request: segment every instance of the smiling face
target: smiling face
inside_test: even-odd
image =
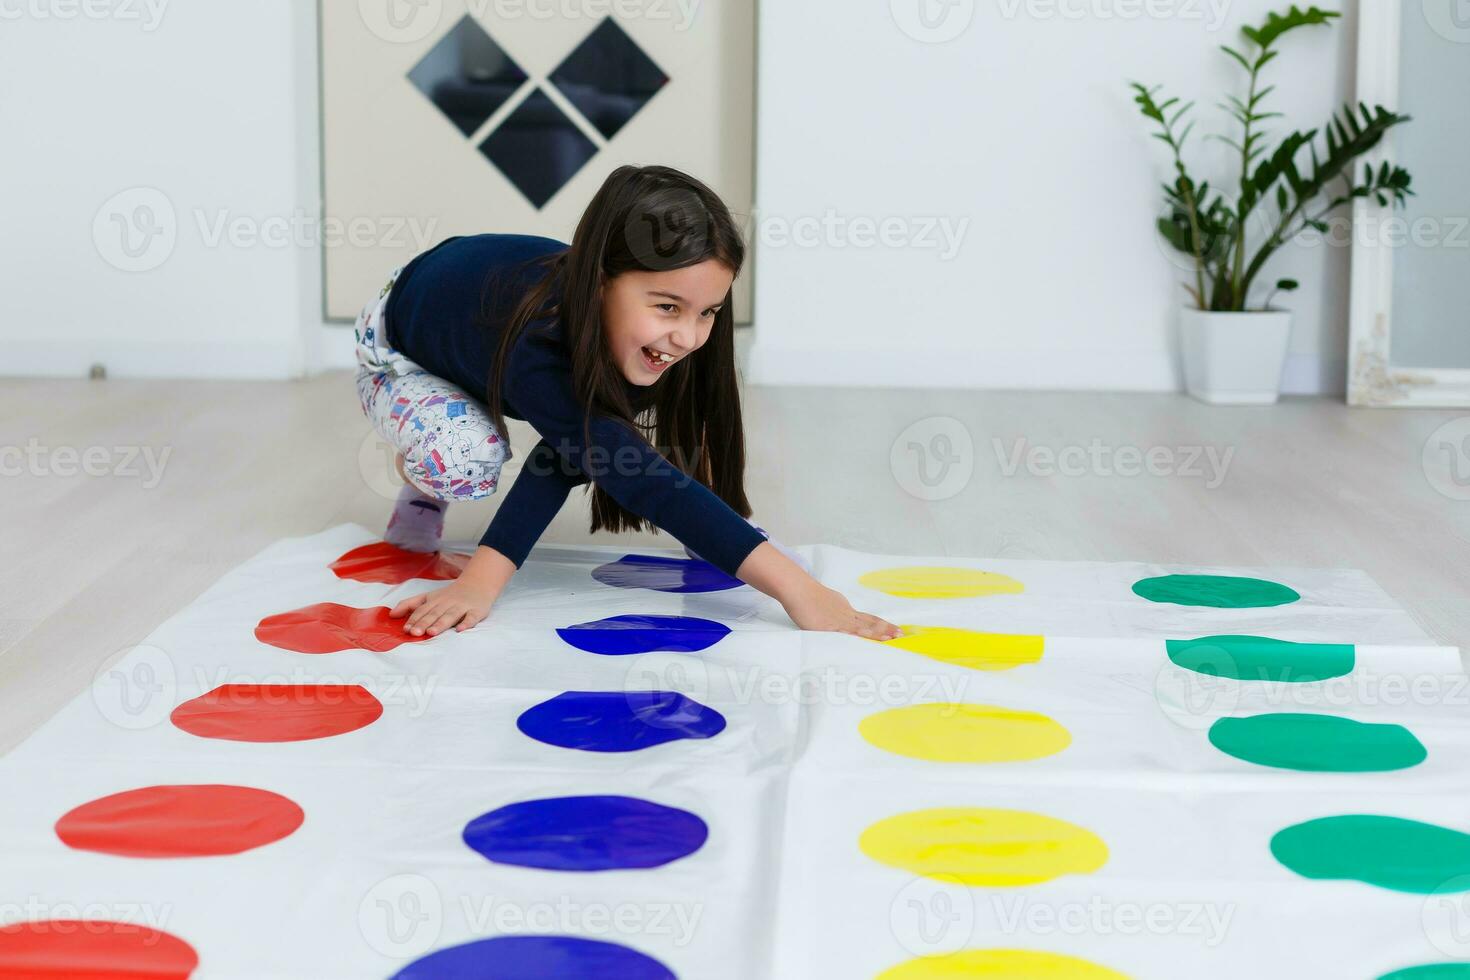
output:
[[[611,355],[627,381],[640,386],[653,385],[669,366],[688,356],[704,344],[710,336],[716,313],[723,304],[734,277],[733,271],[713,258],[684,268],[665,271],[629,271],[613,277],[602,288],[602,321]]]

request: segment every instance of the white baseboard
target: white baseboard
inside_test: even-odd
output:
[[[737,345],[747,384],[776,386],[873,387],[1070,390],[1162,392],[1182,390],[1173,357],[1164,352],[1077,351],[1060,353],[950,351],[846,350],[787,348],[758,342],[744,329],[737,332]],[[21,341],[8,345],[0,374],[11,377],[86,378],[94,362],[104,364],[109,378],[208,378],[275,380],[302,377],[304,368],[311,373],[356,367],[352,329],[349,324],[322,323],[313,350],[304,352],[290,345],[116,341],[84,343],[72,341]],[[1308,354],[1291,354],[1284,369],[1282,391],[1288,394],[1341,395],[1345,389],[1345,360]]]
[[[813,349],[783,347],[757,340],[749,349],[745,373],[747,383],[754,385],[795,386],[949,388],[1150,391],[1178,391],[1181,382],[1174,364],[1165,352],[1122,353],[1081,351],[1042,354],[1030,352],[973,350]]]
[[[355,339],[351,323],[324,322],[308,327],[309,342],[305,351],[294,345],[260,343],[108,341],[19,341],[6,345],[6,356],[0,363],[0,376],[47,378],[88,378],[92,364],[104,364],[108,378],[201,378],[255,380],[286,380],[331,370],[356,370]]]
[[[85,342],[73,340],[43,341],[23,340],[6,344],[4,360],[0,362],[0,374],[12,377],[63,378],[88,378],[93,364],[103,364],[108,378],[190,378],[280,380],[302,376],[303,353],[297,343],[155,342],[121,339]]]
[[[1288,354],[1283,373],[1282,390],[1285,394],[1322,395],[1345,396],[1346,386],[1347,364],[1345,358],[1335,358],[1311,354]]]
[[[1047,353],[973,350],[939,350],[920,352],[891,349],[816,349],[784,347],[756,340],[748,349],[743,363],[746,384],[777,386],[951,388],[998,390],[1047,390],[1157,392],[1183,391],[1182,375],[1173,354],[1162,350],[1129,352],[1079,350]],[[1343,393],[1346,367],[1343,361],[1306,354],[1290,354],[1283,375],[1283,391],[1288,394],[1331,395]]]
[[[356,341],[353,323],[334,321],[322,321],[316,338],[315,349],[310,359],[308,371],[312,374],[341,369],[357,370]]]

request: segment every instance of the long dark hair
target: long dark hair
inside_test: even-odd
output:
[[[505,432],[503,409],[504,374],[512,347],[531,321],[544,317],[559,317],[570,358],[573,387],[583,407],[585,444],[590,444],[590,419],[594,412],[622,421],[646,441],[652,431],[654,447],[678,469],[707,487],[744,518],[752,513],[744,490],[745,442],[735,362],[733,296],[727,292],[704,346],[667,368],[649,397],[636,406],[628,396],[625,380],[610,355],[601,317],[600,286],[628,271],[667,271],[715,259],[738,275],[744,259],[744,244],[726,205],[705,184],[684,173],[664,166],[621,166],[608,176],[580,218],[569,249],[531,261],[545,267],[545,276],[523,296],[502,333],[487,384],[487,407],[500,432]],[[592,483],[591,531],[657,530],[648,520],[623,508],[606,491]]]

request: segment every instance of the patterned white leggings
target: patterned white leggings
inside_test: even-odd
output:
[[[355,324],[357,368],[356,383],[361,407],[379,434],[405,458],[404,473],[423,493],[444,501],[482,499],[496,492],[501,467],[512,455],[507,437],[496,429],[483,402],[452,383],[426,370],[389,345],[383,327],[387,297],[402,268],[395,269],[378,295],[364,306]]]

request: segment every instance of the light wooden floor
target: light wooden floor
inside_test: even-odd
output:
[[[1210,408],[1182,396],[829,389],[750,389],[746,396],[749,454],[748,486],[758,520],[788,543],[826,542],[880,553],[1363,568],[1442,642],[1463,647],[1470,639],[1470,504],[1438,494],[1425,475],[1420,456],[1429,433],[1461,412],[1348,409],[1336,401],[1292,399],[1272,408]],[[5,574],[0,609],[0,751],[6,751],[92,681],[93,674],[236,565],[282,536],[307,535],[347,520],[380,529],[388,514],[388,458],[375,451],[348,372],[293,383],[10,380],[0,392]],[[1004,461],[1021,438],[1038,447],[1206,447],[1235,452],[1220,486],[1189,475],[1004,475]],[[927,503],[903,489],[889,458],[893,442],[907,426],[936,416],[958,420],[973,440],[973,477],[951,498]],[[118,473],[67,475],[62,446],[92,456],[94,472],[127,463],[121,446],[151,452],[164,468],[155,486],[140,459]],[[451,507],[449,536],[474,542],[497,505],[494,500]],[[576,494],[545,540],[587,541],[585,502]],[[512,431],[514,447],[527,448],[528,428]]]

